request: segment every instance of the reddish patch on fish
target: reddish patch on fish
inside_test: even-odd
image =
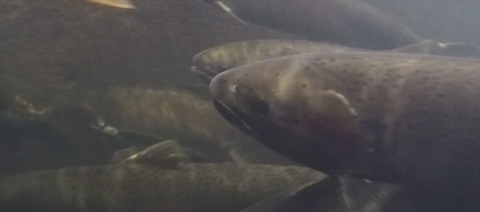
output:
[[[327,157],[341,157],[349,154],[357,147],[357,135],[355,132],[355,126],[352,122],[352,120],[330,114],[322,115],[304,114],[300,120],[299,129],[306,138],[301,140],[313,148],[318,148],[317,151]]]

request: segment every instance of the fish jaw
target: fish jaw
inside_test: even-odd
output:
[[[208,71],[208,70],[201,68],[203,67],[196,66],[192,66],[191,68],[191,72],[195,74],[201,78],[205,83],[209,84],[215,75],[215,74]]]
[[[217,61],[224,61],[224,57],[223,59],[221,54],[217,51],[213,51],[209,49],[196,54],[192,59],[192,63],[191,72],[195,74],[204,80],[208,84],[210,83],[214,76],[215,76],[219,73],[225,70],[226,69],[221,66],[223,65],[216,62]]]

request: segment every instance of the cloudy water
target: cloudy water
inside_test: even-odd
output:
[[[37,0],[0,0],[0,155],[0,211],[159,212],[387,212],[480,211],[477,199],[480,194],[480,102],[477,97],[480,93],[480,2],[472,0],[421,0],[415,1],[369,0]]]

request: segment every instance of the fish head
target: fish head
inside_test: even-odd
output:
[[[345,89],[337,78],[325,71],[319,70],[312,70],[297,59],[302,55],[296,55],[265,60],[231,69],[216,76],[209,85],[214,98],[214,104],[218,112],[233,125],[273,150],[302,164],[327,173],[341,167],[343,163],[352,157],[358,145],[358,127],[356,121],[356,113],[342,93]]]
[[[230,58],[221,52],[214,49],[208,49],[197,54],[193,57],[192,62],[193,65],[190,70],[208,83],[212,82],[211,81],[217,74],[222,72],[232,66]]]

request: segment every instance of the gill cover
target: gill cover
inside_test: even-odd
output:
[[[343,90],[340,84],[325,73],[324,82],[316,82],[306,83],[307,79],[303,72],[298,71],[291,72],[293,67],[283,69],[279,66],[268,66],[269,60],[255,64],[239,67],[222,73],[216,76],[212,81],[210,88],[215,99],[214,104],[220,114],[232,124],[244,132],[277,152],[298,162],[321,171],[325,171],[337,168],[344,161],[352,157],[358,145],[359,133],[356,117],[357,113],[348,100],[340,91]],[[274,72],[280,72],[279,76]],[[322,83],[329,86],[321,86]]]

